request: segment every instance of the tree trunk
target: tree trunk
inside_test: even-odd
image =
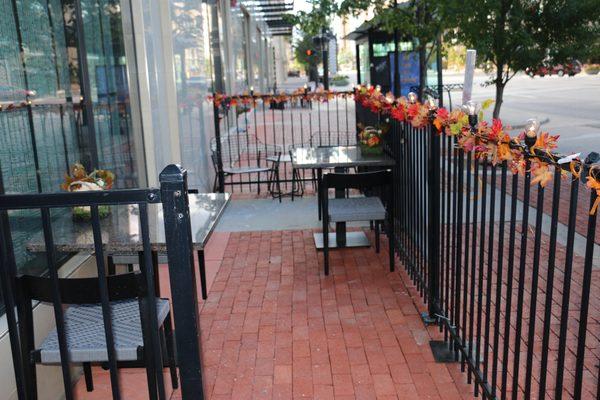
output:
[[[496,87],[496,95],[494,109],[493,114],[493,118],[497,119],[499,116],[503,100],[503,94],[506,83],[502,80],[503,71],[503,67],[499,66],[497,69],[496,79],[495,83]]]

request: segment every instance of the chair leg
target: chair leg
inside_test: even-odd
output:
[[[112,255],[109,255],[107,258],[108,263],[107,261],[108,266],[107,271],[108,269],[108,275],[115,275],[116,273],[116,267],[114,261],[114,259]]]
[[[380,251],[380,223],[379,221],[375,221],[374,223],[375,235],[375,241],[376,253],[379,253]]]
[[[322,177],[322,171],[321,169],[317,169],[317,187],[318,207],[318,219],[321,220],[322,218],[322,203],[321,205],[322,191],[321,185]]]
[[[206,269],[205,264],[204,251],[200,249],[197,253],[197,254],[199,269],[201,283],[201,287],[202,299],[205,300],[207,299],[207,286]]]
[[[323,244],[324,266],[324,272],[327,277],[329,274],[329,229],[328,216],[323,214]]]
[[[164,331],[166,339],[166,344],[168,360],[171,378],[172,386],[173,389],[177,389],[179,387],[178,380],[176,360],[176,349],[174,340],[170,312],[166,318],[164,324]]]
[[[86,387],[87,392],[92,392],[94,389],[92,372],[90,363],[83,363],[83,368],[84,376]]]

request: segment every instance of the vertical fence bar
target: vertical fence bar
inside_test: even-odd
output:
[[[98,277],[99,287],[104,328],[108,357],[112,395],[114,400],[118,400],[121,398],[119,372],[118,374],[116,353],[114,339],[114,332],[112,328],[112,324],[111,309],[109,301],[109,296],[102,237],[99,212],[97,204],[91,207],[91,214],[93,235]]]
[[[200,339],[200,325],[195,271],[192,248],[192,236],[188,203],[187,172],[176,165],[169,165],[160,173],[161,191],[161,197],[163,206],[166,242],[168,251],[170,284],[172,291],[173,313],[177,335],[176,340],[179,367],[181,382],[182,398],[186,400],[204,400],[201,358],[202,354]]]
[[[471,199],[471,175],[473,155],[471,151],[467,153],[466,175],[465,202],[466,202],[465,211],[464,236],[464,263],[463,284],[462,289],[463,293],[462,318],[462,338],[463,347],[466,342],[467,334],[467,314],[469,274],[469,252],[471,244],[469,240],[470,215]],[[466,357],[461,357],[461,371],[465,372]]]
[[[50,211],[47,207],[41,210],[47,263],[50,276],[52,282],[52,296],[55,321],[59,346],[61,370],[63,378],[63,382],[65,393],[65,399],[69,400],[73,399],[73,395],[71,385],[71,374],[69,366],[69,354],[67,346],[66,329],[64,321],[64,316],[59,285],[58,267],[56,261],[56,253],[54,247],[53,231],[51,226]]]
[[[566,343],[567,332],[569,320],[569,309],[574,249],[573,248],[576,230],[577,204],[579,189],[579,180],[576,179],[571,182],[571,186],[569,204],[569,212],[567,240],[562,293],[562,305],[560,321],[560,330],[558,342],[558,348],[555,390],[554,399],[561,400],[563,395],[563,386]]]
[[[542,349],[548,349],[550,337],[550,327],[552,315],[552,309],[554,285],[554,274],[556,266],[555,261],[558,224],[558,219],[560,204],[560,197],[561,179],[562,171],[560,167],[556,167],[554,174],[553,187],[552,213],[551,217],[549,247],[548,256],[545,307],[543,322],[543,328]],[[548,358],[549,351],[542,351],[541,357],[539,386],[538,399],[543,400],[546,396],[546,386]]]
[[[533,351],[535,336],[535,323],[537,318],[536,314],[537,310],[537,301],[539,274],[539,270],[541,247],[542,224],[544,196],[545,191],[543,186],[538,183],[537,187],[536,218],[533,261],[530,299],[529,322],[527,346],[524,396],[529,399],[531,395],[532,374],[533,364]]]
[[[524,185],[524,189],[523,212],[521,230],[521,244],[519,260],[520,264],[519,268],[516,318],[515,337],[512,390],[512,399],[517,400],[519,391],[519,380],[520,358],[523,310],[526,267],[528,231],[529,207],[531,172],[530,173],[531,162],[528,155],[526,158]],[[516,191],[513,195],[516,196]]]
[[[429,317],[432,318],[438,313],[439,303],[439,263],[440,259],[439,255],[440,241],[437,234],[440,229],[440,202],[439,198],[440,188],[440,135],[431,124],[429,130],[430,135],[429,158],[427,161],[428,173],[428,196],[429,200],[428,207],[428,220],[429,224],[428,229],[428,259],[427,263],[429,267],[428,282],[428,303]]]
[[[477,309],[476,332],[475,339],[477,343],[475,351],[475,370],[479,370],[481,351],[481,347],[480,343],[482,327],[483,295],[484,265],[484,253],[486,237],[485,233],[486,219],[487,195],[487,178],[488,162],[486,158],[482,162],[482,180],[481,185],[482,189],[481,202],[481,213],[479,246],[478,269],[478,275],[477,296],[478,300]],[[474,392],[476,396],[479,394],[479,386],[475,384]],[[470,346],[474,346],[472,342]]]
[[[490,196],[490,202],[488,228],[489,228],[487,240],[489,242],[487,252],[488,253],[485,298],[486,296],[485,313],[485,326],[484,333],[483,356],[483,372],[484,382],[488,383],[488,369],[489,360],[488,356],[489,350],[491,322],[492,321],[491,310],[493,272],[494,250],[495,216],[496,194],[497,172],[496,165],[489,163],[488,165],[491,169]],[[482,242],[480,246],[485,247],[485,243]]]
[[[498,376],[499,349],[500,325],[503,280],[503,260],[504,250],[505,228],[506,206],[507,176],[507,163],[505,160],[501,165],[500,204],[499,227],[498,243],[497,262],[497,273],[495,304],[494,326],[493,347],[493,355],[491,383],[492,396],[496,397],[497,374]],[[505,319],[505,325],[511,322]]]
[[[458,149],[458,167],[457,172],[458,176],[457,185],[456,224],[456,235],[455,252],[456,256],[455,265],[455,296],[453,324],[458,335],[459,335],[461,322],[460,318],[461,306],[461,291],[462,255],[463,237],[462,233],[463,229],[463,215],[464,193],[464,150],[461,148]],[[455,356],[455,361],[458,361],[459,352],[456,342],[454,346]]]
[[[473,354],[474,327],[475,301],[475,294],[476,272],[477,262],[476,258],[477,254],[477,220],[478,210],[479,188],[479,161],[475,158],[473,165],[474,170],[473,173],[474,191],[473,209],[471,233],[471,268],[469,316],[468,350],[470,361],[473,365],[474,360],[472,360]],[[469,385],[472,381],[472,373],[469,367],[467,379]]]
[[[16,275],[16,266],[10,229],[10,224],[7,211],[0,209],[0,289],[5,308],[5,313],[8,326],[13,368],[14,371],[17,395],[19,400],[24,400],[28,398],[29,387],[24,373],[24,369],[26,361],[21,357],[21,341],[18,334],[18,326],[17,317],[15,312],[16,308],[16,289],[14,284]],[[2,183],[1,168],[0,171],[0,195],[4,194]]]
[[[591,288],[592,275],[593,257],[595,242],[596,224],[597,218],[595,213],[590,212],[586,237],[586,242],[585,257],[583,275],[581,301],[581,307],[579,317],[579,326],[577,347],[575,376],[574,399],[580,399],[582,395],[583,375],[587,329],[589,306],[589,299]],[[595,206],[597,196],[597,192],[592,189],[589,206],[591,211]],[[593,170],[589,170],[589,174],[593,173]]]
[[[503,339],[504,343],[502,361],[501,394],[501,400],[506,400],[507,394],[509,360],[511,323],[512,297],[514,269],[514,262],[516,234],[517,203],[518,178],[518,174],[513,172],[511,190],[511,210],[509,234],[509,249],[508,254],[507,277],[504,335]]]

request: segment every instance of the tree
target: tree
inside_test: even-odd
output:
[[[495,72],[488,83],[496,85],[496,99],[493,116],[498,119],[503,101],[503,96],[506,85],[518,72],[530,67],[536,67],[544,63],[553,64],[562,63],[574,58],[586,58],[597,41],[600,30],[600,8],[597,0],[467,0],[446,0],[444,13],[452,18],[454,29],[450,33],[468,47],[476,50],[480,62],[493,64]]]
[[[351,14],[357,16],[363,15],[368,11],[372,11],[374,16],[370,23],[390,33],[401,32],[402,36],[412,38],[415,50],[419,53],[419,69],[421,78],[421,84],[419,88],[419,98],[423,97],[427,65],[445,28],[451,21],[444,16],[445,7],[444,6],[445,0],[410,0],[399,3],[386,0],[343,0],[338,12],[342,17]]]
[[[311,36],[307,35],[302,32],[302,38],[296,42],[294,46],[294,57],[297,62],[304,67],[307,76],[311,77],[312,74],[314,79],[314,76],[318,65],[321,61],[322,57],[321,52],[317,51],[316,50],[312,40]],[[309,56],[308,51],[312,52]],[[313,72],[311,75],[311,70]]]

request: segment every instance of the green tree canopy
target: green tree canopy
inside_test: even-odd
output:
[[[496,100],[493,117],[499,117],[505,86],[516,73],[530,67],[536,67],[544,63],[562,63],[573,58],[587,58],[598,39],[600,24],[600,7],[597,0],[445,0],[444,13],[453,23],[453,29],[448,32],[468,47],[477,50],[479,62],[490,63],[495,67],[495,73],[490,82],[496,85]]]

